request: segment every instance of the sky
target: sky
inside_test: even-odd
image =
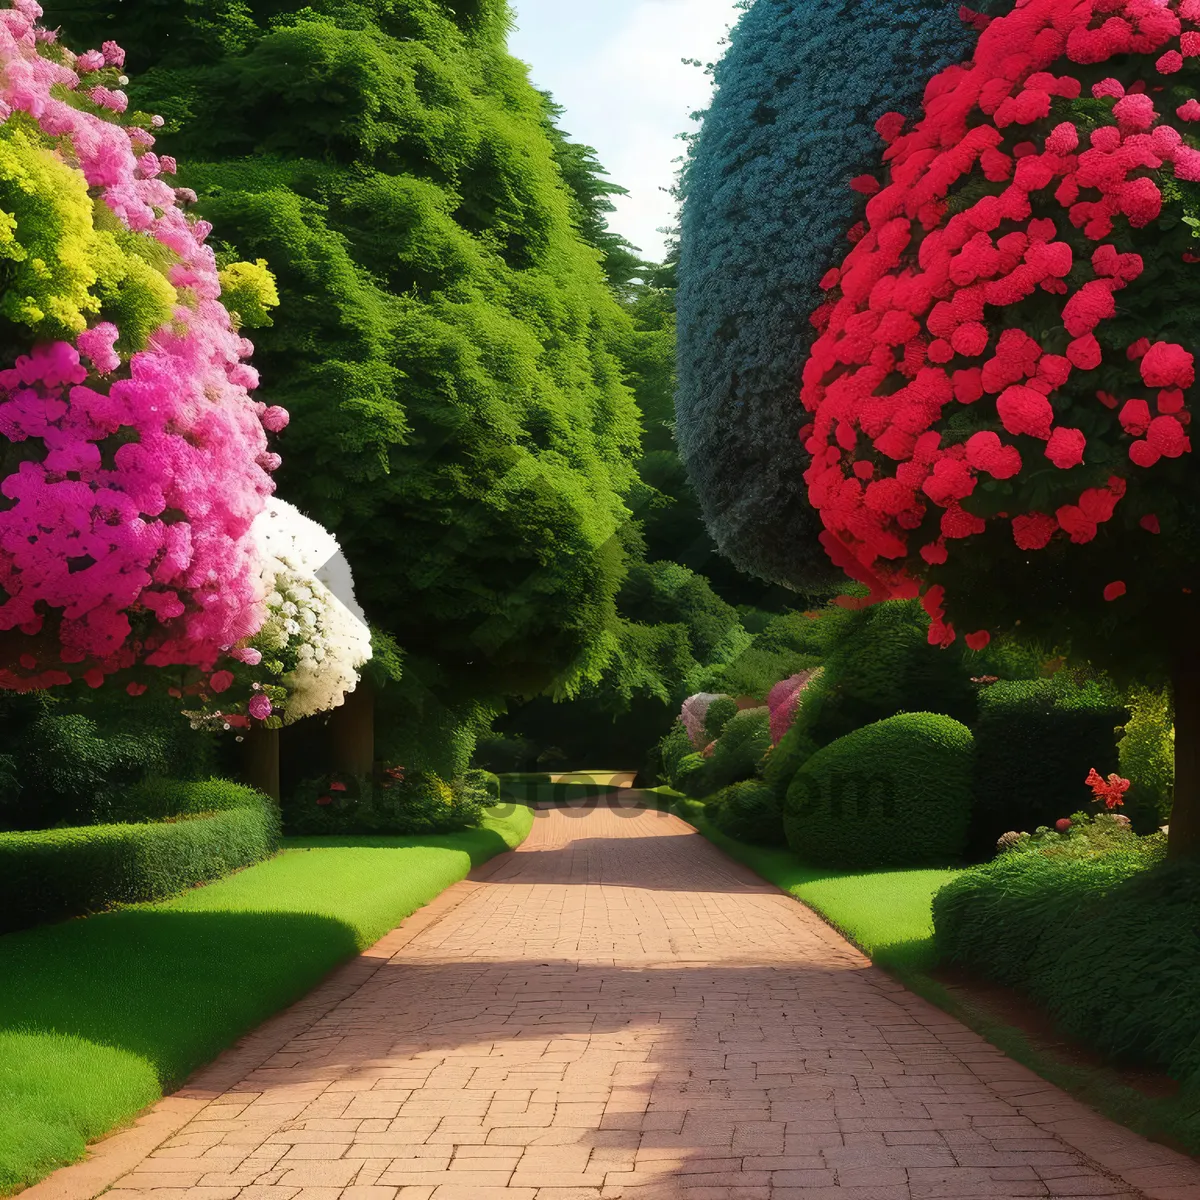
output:
[[[631,195],[616,198],[617,212],[610,217],[610,226],[640,248],[647,259],[658,262],[664,255],[664,237],[656,230],[673,222],[674,203],[665,190],[671,187],[683,145],[676,136],[693,128],[688,114],[707,105],[712,83],[702,69],[681,63],[687,57],[709,64],[720,57],[726,32],[737,16],[734,0],[513,0],[517,24],[509,39],[510,52],[530,65],[533,85],[550,92],[566,112],[559,122],[572,140],[593,146],[613,181],[628,189]]]

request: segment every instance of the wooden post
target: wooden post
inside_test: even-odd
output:
[[[280,777],[279,730],[266,728],[254,721],[245,734],[243,744],[243,775],[246,783],[271,797],[278,803],[281,798]]]
[[[374,747],[374,690],[369,680],[363,676],[353,692],[347,694],[342,705],[332,711],[329,722],[329,728],[333,767],[336,772],[357,776],[369,776],[375,768]]]

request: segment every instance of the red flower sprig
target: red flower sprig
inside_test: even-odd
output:
[[[1124,804],[1124,795],[1131,785],[1131,781],[1111,772],[1105,780],[1093,767],[1084,782],[1093,789],[1094,801],[1103,802],[1109,811]]]

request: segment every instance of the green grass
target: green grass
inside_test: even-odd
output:
[[[0,1194],[9,1193],[82,1156],[87,1141],[121,1125],[267,1017],[306,993],[336,964],[369,945],[484,860],[523,841],[534,817],[529,808],[500,805],[489,810],[482,827],[455,834],[404,838],[362,837],[288,839],[281,854],[263,863],[173,899],[0,937]]]

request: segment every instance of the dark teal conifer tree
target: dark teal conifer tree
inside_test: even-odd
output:
[[[677,441],[719,550],[744,570],[801,591],[819,590],[835,578],[817,541],[820,520],[809,507],[800,480],[806,464],[797,434],[804,421],[798,399],[800,374],[811,333],[807,318],[819,303],[818,281],[833,262],[861,203],[849,181],[877,165],[882,144],[872,125],[887,110],[915,114],[926,82],[941,68],[968,56],[975,37],[958,16],[958,4],[921,0],[757,0],[735,27],[727,54],[716,70],[716,92],[684,168],[678,303]]]

